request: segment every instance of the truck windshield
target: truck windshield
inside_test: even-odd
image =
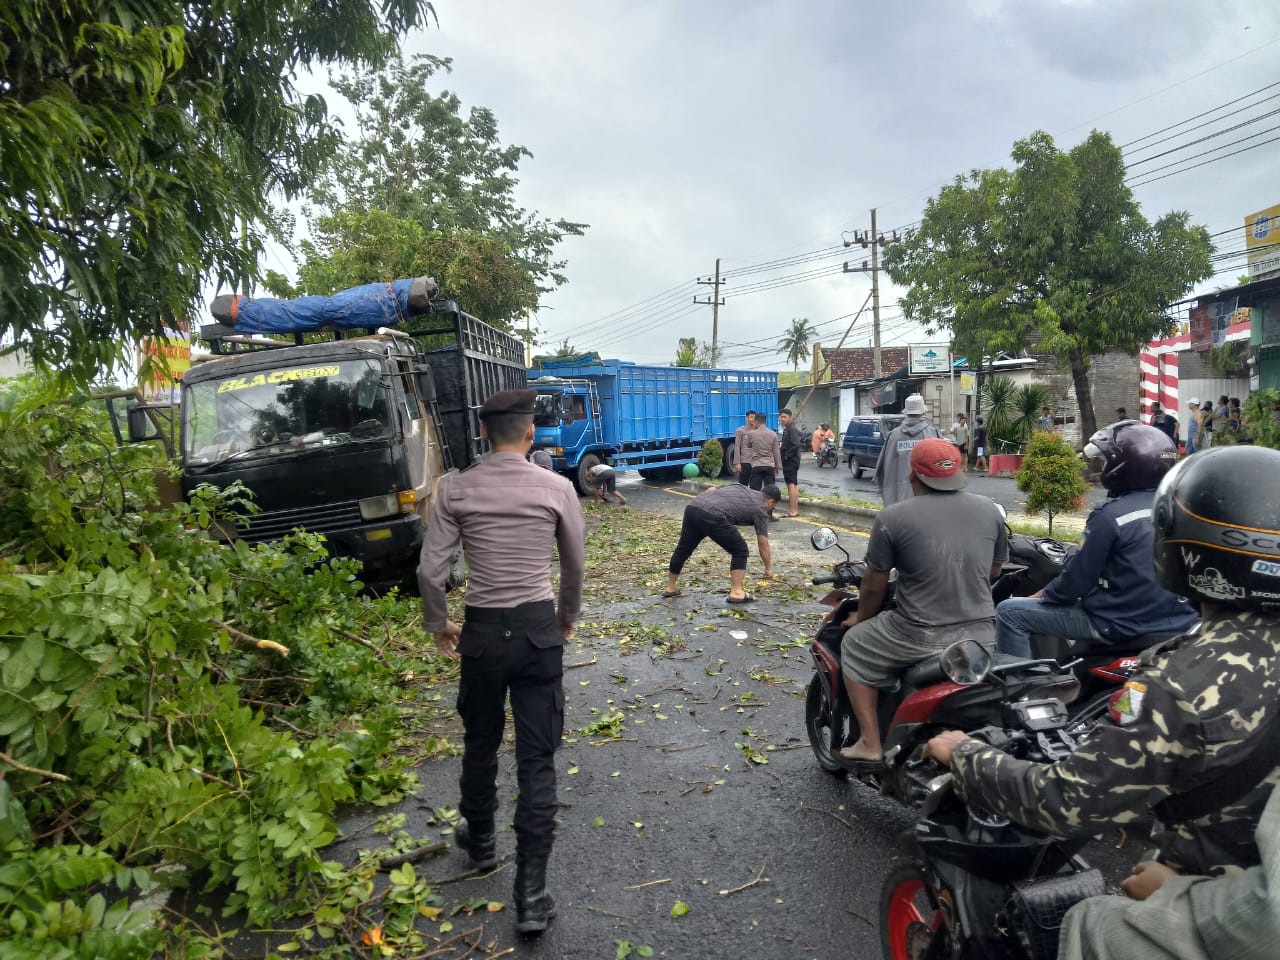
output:
[[[377,362],[362,359],[325,362],[310,366],[280,366],[192,384],[184,390],[183,410],[186,421],[182,439],[184,459],[191,465],[212,465],[229,460],[271,455],[313,445],[346,443],[381,439],[392,433],[386,391]]]
[[[540,427],[553,427],[559,425],[561,416],[561,407],[563,394],[559,391],[539,392],[535,399],[534,425]]]

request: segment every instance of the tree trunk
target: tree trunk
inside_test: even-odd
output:
[[[1089,365],[1087,359],[1080,348],[1073,347],[1069,350],[1068,357],[1079,410],[1079,420],[1082,445],[1087,442],[1097,428],[1091,388],[1088,378]]]

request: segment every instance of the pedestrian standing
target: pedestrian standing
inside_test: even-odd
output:
[[[803,434],[794,422],[792,412],[785,408],[780,414],[780,421],[783,431],[780,441],[780,451],[782,471],[789,498],[789,517],[798,517],[798,473],[804,442]]]
[[[749,441],[752,470],[749,487],[758,491],[766,485],[775,484],[777,475],[783,470],[779,438],[777,433],[768,427],[763,413],[756,413],[755,418],[756,428],[751,432]]]
[[[1198,398],[1191,398],[1188,403],[1189,412],[1187,418],[1186,440],[1185,451],[1188,456],[1197,452],[1200,432],[1200,402]]]
[[[755,413],[752,409],[745,413],[745,423],[737,428],[735,435],[733,459],[733,466],[738,474],[738,483],[745,486],[749,485],[752,471],[750,459],[750,443],[751,433],[755,427]]]
[[[1126,408],[1122,406],[1116,409],[1117,421],[1129,419]]]
[[[533,442],[534,390],[505,390],[491,395],[480,408],[481,432],[494,449],[490,458],[440,482],[422,548],[418,572],[425,626],[443,657],[462,658],[457,704],[465,735],[455,840],[478,870],[496,865],[497,753],[503,737],[508,692],[514,721],[518,796],[515,809],[516,865],[514,888],[517,932],[541,934],[555,914],[554,900],[546,889],[546,868],[553,844],[557,803],[554,754],[560,743],[564,721],[563,649],[580,614],[584,569],[584,521],[575,490],[569,481],[524,459]],[[469,568],[466,611],[461,626],[448,620],[445,590],[450,561],[461,543]],[[558,611],[549,574],[552,543],[558,548],[560,575]]]
[[[707,489],[685,507],[679,540],[670,560],[668,586],[661,596],[668,598],[680,596],[679,577],[685,563],[700,543],[708,537],[730,554],[731,587],[727,600],[730,604],[751,603],[754,599],[744,588],[749,549],[737,526],[752,525],[757,533],[757,542],[766,578],[772,578],[773,571],[768,533],[771,512],[781,496],[779,489],[771,483],[758,492],[735,484]]]
[[[977,417],[973,438],[975,454],[974,470],[986,473],[989,469],[989,462],[987,456],[988,432],[982,417]]]
[[[1176,417],[1171,413],[1162,409],[1160,403],[1152,402],[1151,407],[1152,420],[1151,425],[1162,431],[1173,441],[1176,448],[1178,442],[1179,428],[1179,423]]]
[[[1202,450],[1212,447],[1214,436],[1218,429],[1218,422],[1215,415],[1213,401],[1205,400],[1201,408],[1199,419],[1199,433],[1198,446]]]
[[[970,434],[970,429],[965,414],[960,413],[951,428],[953,442],[961,454],[961,471],[967,471]]]
[[[1055,425],[1053,412],[1051,407],[1045,406],[1042,408],[1041,415],[1037,420],[1037,428],[1044,431],[1053,431]]]
[[[925,417],[926,405],[921,394],[911,394],[904,403],[903,411],[906,416],[905,420],[885,437],[874,475],[884,507],[912,497],[910,457],[911,451],[921,439],[941,436],[937,428]]]

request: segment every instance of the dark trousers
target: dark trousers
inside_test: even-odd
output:
[[[748,464],[742,464],[739,469],[738,479],[738,483],[745,486],[749,486],[753,468]]]
[[[773,484],[776,478],[775,469],[771,466],[757,466],[752,468],[749,484],[748,484],[751,489],[759,491],[767,484]]]
[[[509,690],[515,730],[518,797],[513,817],[519,857],[546,857],[553,845],[557,801],[554,754],[562,738],[564,710],[563,671],[563,638],[552,601],[540,601],[507,609],[467,607],[460,643],[461,671],[457,708],[464,725],[464,748],[460,786],[459,811],[480,835],[493,828],[497,806],[498,751],[504,734],[506,698]]]
[[[710,538],[729,553],[731,558],[731,570],[745,570],[749,551],[745,540],[735,526],[726,519],[711,514],[699,508],[685,507],[680,536],[669,565],[669,572],[678,575],[691,555],[704,539]]]

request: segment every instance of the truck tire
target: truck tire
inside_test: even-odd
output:
[[[863,469],[861,465],[857,462],[856,457],[851,456],[849,462],[851,473],[854,479],[860,479],[862,475]]]
[[[732,439],[726,441],[722,441],[723,459],[720,472],[720,476],[725,477],[736,475],[733,465],[733,459],[735,451],[735,443]]]
[[[601,463],[602,459],[594,453],[588,453],[583,455],[578,465],[574,479],[579,493],[584,496],[591,495],[594,487],[590,474],[591,468]]]

